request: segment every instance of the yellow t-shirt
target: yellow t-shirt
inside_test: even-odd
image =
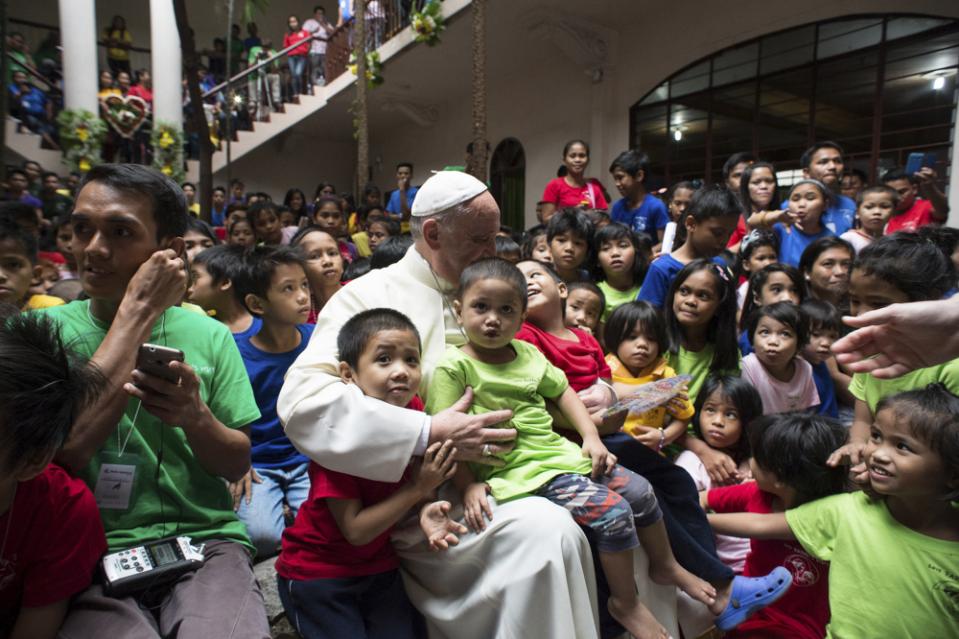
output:
[[[369,239],[368,234],[364,231],[360,231],[351,235],[351,238],[357,249],[357,252],[360,257],[366,258],[372,255],[372,251],[369,245]]]
[[[618,395],[622,396],[630,392],[629,386],[636,386],[676,376],[676,372],[669,366],[664,358],[660,357],[656,365],[649,375],[634,377],[622,362],[613,354],[608,354],[605,359],[612,373],[611,380]],[[692,418],[695,412],[692,403],[688,400],[684,400],[682,410],[677,410],[670,406],[666,405],[655,408],[640,414],[630,414],[627,418],[622,430],[632,436],[638,436],[647,428],[663,428],[666,424],[667,413],[672,419],[688,420]]]
[[[132,37],[127,29],[123,29],[122,31],[109,28],[105,30],[105,39],[110,40],[116,40],[121,41],[127,44],[132,44]],[[107,48],[107,55],[109,59],[120,61],[129,61],[129,50],[124,48],[116,48]]]
[[[22,311],[27,311],[58,306],[65,304],[64,300],[58,297],[40,294],[35,294],[30,297],[22,308]]]

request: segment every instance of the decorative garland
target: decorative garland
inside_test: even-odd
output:
[[[106,122],[87,110],[77,109],[65,109],[57,116],[61,145],[64,150],[64,159],[71,170],[85,173],[102,162],[102,149],[108,127]]]
[[[155,122],[151,135],[151,145],[153,149],[153,166],[179,184],[185,180],[184,159],[183,151],[184,147],[184,135],[182,129],[168,122]]]
[[[429,0],[421,11],[414,10],[410,15],[411,28],[415,34],[414,41],[424,43],[432,47],[440,42],[439,34],[445,30],[445,23],[440,6],[441,0]]]
[[[366,54],[366,77],[367,83],[370,88],[374,88],[382,84],[384,80],[381,74],[382,70],[382,64],[378,52],[373,51]],[[352,75],[356,76],[358,67],[355,52],[350,54],[349,63],[349,70]]]

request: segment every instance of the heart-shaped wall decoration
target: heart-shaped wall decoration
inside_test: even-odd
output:
[[[148,105],[142,98],[131,95],[124,96],[112,94],[100,99],[104,118],[113,130],[123,137],[129,139],[137,132],[147,118],[148,112]]]

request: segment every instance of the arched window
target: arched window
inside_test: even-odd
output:
[[[524,212],[525,182],[525,154],[521,144],[516,138],[505,138],[496,147],[493,153],[491,163],[491,191],[500,208],[502,223],[518,231],[525,229]]]
[[[651,155],[651,172],[668,183],[701,177],[708,182],[720,182],[723,163],[733,152],[746,151],[776,164],[777,170],[799,169],[801,152],[815,140],[833,140],[845,147],[847,168],[862,169],[872,181],[891,167],[904,166],[909,152],[936,153],[938,175],[946,177],[956,109],[956,73],[959,68],[959,20],[896,15],[892,16],[858,16],[817,23],[775,33],[723,50],[676,73],[634,105],[630,112],[630,141]]]

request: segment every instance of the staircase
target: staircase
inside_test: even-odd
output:
[[[5,124],[5,137],[7,149],[15,154],[21,160],[29,159],[39,162],[44,170],[54,171],[61,175],[67,175],[70,169],[64,164],[61,152],[42,148],[40,135],[31,132],[12,117],[7,117]]]
[[[237,139],[231,143],[231,162],[247,154],[278,135],[294,126],[329,103],[336,96],[352,89],[355,77],[347,70],[321,87],[316,87],[313,94],[300,94],[298,103],[284,103],[284,113],[272,113],[268,122],[253,122],[253,131],[237,131]],[[414,43],[414,35],[411,28],[406,27],[389,39],[377,50],[382,64],[388,73],[388,61]],[[470,0],[444,0],[441,5],[444,18],[446,21],[470,5]],[[212,162],[212,169],[215,176],[226,166],[225,141],[219,150],[215,151]],[[195,160],[188,160],[187,181],[199,182],[199,162]]]

